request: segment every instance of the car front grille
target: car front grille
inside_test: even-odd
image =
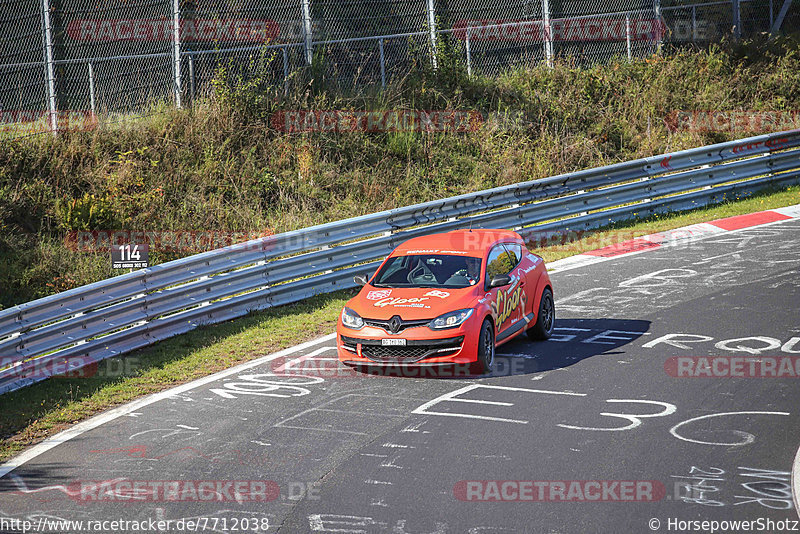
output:
[[[424,326],[430,323],[431,319],[425,319],[421,320],[402,320],[400,323],[400,327],[396,333],[399,333],[409,328]],[[381,328],[388,333],[392,333],[389,326],[389,320],[369,319],[364,318],[364,323],[368,326]]]
[[[354,352],[358,351],[356,346],[361,345],[361,356],[380,363],[414,363],[433,356],[445,356],[453,354],[459,350],[463,342],[463,336],[436,340],[408,340],[406,346],[383,346],[380,340],[351,338],[342,335],[342,343]]]

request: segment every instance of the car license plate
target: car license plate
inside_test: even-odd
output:
[[[390,339],[382,339],[381,341],[383,346],[405,346],[406,344],[406,339],[398,338],[394,338]]]

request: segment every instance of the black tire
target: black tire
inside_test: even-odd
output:
[[[494,327],[488,318],[483,321],[479,337],[477,350],[478,368],[478,373],[489,373],[494,369],[495,361],[495,342]]]
[[[538,341],[549,339],[553,334],[555,319],[555,308],[552,291],[548,288],[545,288],[542,294],[536,323],[526,331],[530,339]]]

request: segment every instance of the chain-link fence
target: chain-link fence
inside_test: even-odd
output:
[[[259,0],[0,0],[0,44],[0,139],[93,124],[96,117],[122,117],[147,113],[158,103],[183,107],[204,93],[223,74],[257,74],[289,92],[293,80],[320,77],[350,90],[386,84],[394,77],[404,75],[416,61],[437,69],[437,62],[457,60],[472,74],[494,75],[507,68],[569,58],[582,65],[618,57],[643,57],[657,52],[662,46],[714,42],[726,36],[745,38],[761,32],[793,30],[800,21],[799,0],[729,0],[684,2],[671,0]]]

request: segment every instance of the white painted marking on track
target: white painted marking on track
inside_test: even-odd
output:
[[[338,360],[338,358],[314,358],[318,355],[331,350],[336,350],[336,347],[321,347],[311,352],[288,361],[274,370],[278,373],[285,371],[294,365],[310,359],[317,360],[329,359],[330,360]],[[304,370],[307,368],[303,368],[300,370]],[[320,370],[319,368],[314,370]]]
[[[384,467],[398,469],[404,469],[404,467],[400,465],[395,464],[394,462],[399,459],[399,456],[395,456],[395,457],[389,460],[386,460],[380,463],[380,467]]]
[[[186,425],[178,424],[177,427],[189,430],[199,430],[199,427],[191,427]]]
[[[605,402],[612,403],[639,403],[660,406],[664,409],[656,414],[636,414],[601,412],[601,416],[613,417],[626,420],[631,423],[623,427],[607,428],[609,427],[585,427],[562,424],[556,425],[563,428],[578,430],[599,431],[623,431],[635,428],[642,424],[641,419],[646,418],[661,417],[671,415],[677,410],[677,406],[670,403],[658,401],[635,399],[609,399]]]
[[[376,415],[369,412],[363,411],[334,409],[325,407],[348,397],[376,397],[375,395],[353,394],[346,394],[326,402],[321,405],[304,410],[290,417],[284,419],[273,425],[273,427],[320,431],[336,433],[342,433],[360,435],[366,435],[367,433],[330,428],[289,425],[285,424],[286,423],[311,412],[317,411],[359,415]],[[402,414],[387,414],[381,414],[381,417],[406,417]]]
[[[536,389],[489,385],[481,384],[473,384],[445,394],[423,404],[412,411],[413,414],[424,415],[437,415],[451,417],[456,417],[522,424],[528,424],[527,420],[521,420],[469,414],[446,412],[440,412],[428,411],[431,407],[442,402],[455,402],[498,405],[513,406],[513,403],[502,403],[494,401],[489,401],[457,398],[457,396],[479,388],[521,392],[538,393],[554,395],[580,396],[582,397],[587,394],[561,391],[540,390]]]
[[[189,391],[227,377],[240,373],[245,370],[257,367],[271,361],[325,342],[336,340],[336,334],[333,333],[322,337],[257,359],[162,392],[150,395],[86,420],[24,451],[19,455],[0,466],[0,478],[49,450],[106,423],[162,400],[184,392]]]
[[[800,218],[800,205],[791,206],[769,210],[791,217],[796,218]]]
[[[745,439],[743,442],[709,442],[696,440],[682,436],[678,433],[678,429],[683,426],[699,420],[703,420],[715,417],[737,415],[778,415],[789,416],[790,412],[754,411],[741,411],[737,412],[728,412],[705,415],[686,420],[674,426],[670,430],[670,434],[679,439],[688,442],[706,445],[729,446],[738,446],[752,444],[755,440],[755,436],[746,432],[735,430],[731,432]]]

